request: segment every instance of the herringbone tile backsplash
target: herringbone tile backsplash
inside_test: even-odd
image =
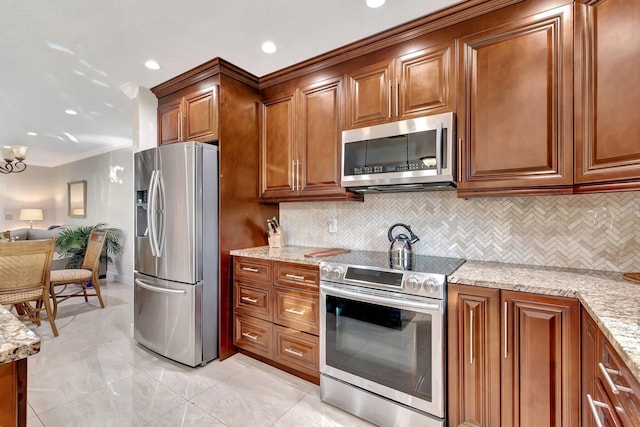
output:
[[[395,223],[407,223],[421,239],[413,246],[417,254],[458,257],[474,260],[615,271],[640,271],[640,192],[561,196],[458,199],[454,191],[365,195],[365,202],[293,202],[280,204],[280,217],[290,245],[322,247],[338,247],[362,250],[387,251],[389,246],[387,235],[388,228]],[[337,219],[338,233],[329,233],[327,221],[333,218]]]

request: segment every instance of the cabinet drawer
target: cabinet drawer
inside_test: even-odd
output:
[[[298,370],[317,376],[319,372],[319,341],[318,337],[302,332],[274,325],[274,359],[278,362],[286,365]]]
[[[272,270],[273,262],[269,260],[245,257],[234,257],[234,278],[241,278],[245,279],[269,284],[272,282],[273,274]]]
[[[272,334],[272,323],[240,314],[234,314],[234,344],[239,347],[260,355],[271,358],[272,354],[271,336]]]
[[[264,320],[271,321],[272,317],[271,302],[273,289],[271,285],[267,285],[257,282],[252,282],[239,279],[234,280],[234,311],[237,313],[247,314]]]
[[[276,285],[284,286],[303,290],[319,292],[319,268],[316,266],[312,266],[301,264],[278,262],[274,262],[275,277],[274,281]]]
[[[634,376],[628,369],[617,353],[603,335],[600,341],[600,360],[597,366],[596,373],[596,377],[601,383],[613,405],[616,409],[617,414],[624,426],[640,427],[640,386]]]
[[[274,323],[317,335],[319,332],[319,298],[318,294],[307,292],[303,292],[274,286],[275,294]]]

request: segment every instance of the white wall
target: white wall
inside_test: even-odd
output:
[[[19,220],[20,209],[27,208],[42,208],[44,221],[34,221],[33,227],[46,229],[49,225],[56,224],[57,217],[55,196],[58,178],[56,169],[28,165],[26,170],[20,173],[8,174],[0,174],[0,231],[30,226],[28,222]]]
[[[20,208],[43,208],[44,221],[34,222],[34,228],[45,229],[52,225],[94,225],[100,222],[106,222],[109,226],[121,228],[125,232],[124,253],[108,269],[108,276],[123,283],[133,283],[133,149],[128,147],[54,168],[28,166],[24,172],[16,174],[0,175],[0,230],[28,227],[30,223],[18,220]],[[67,216],[67,182],[80,180],[87,180],[87,218],[71,218]],[[13,216],[13,220],[6,220],[7,215]]]
[[[133,283],[133,200],[133,153],[132,148],[128,147],[68,164],[55,168],[58,176],[56,190],[56,223],[61,224],[86,225],[94,225],[99,222],[106,222],[109,226],[120,228],[125,232],[124,251],[121,257],[116,260],[115,266],[109,266],[108,275],[123,283]],[[79,180],[87,180],[87,218],[68,218],[67,213],[67,205],[66,182]]]
[[[137,95],[134,99],[133,118],[133,142],[134,152],[140,151],[157,146],[157,109],[158,101],[154,94],[148,89],[140,87],[138,91]]]

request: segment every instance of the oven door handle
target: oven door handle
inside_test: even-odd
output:
[[[334,296],[351,298],[355,298],[367,302],[376,302],[384,304],[394,303],[399,305],[430,311],[440,311],[440,305],[436,303],[429,303],[421,302],[409,299],[399,298],[391,296],[380,296],[367,292],[355,292],[325,284],[321,284],[321,289],[328,291]]]

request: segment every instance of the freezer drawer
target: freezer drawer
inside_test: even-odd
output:
[[[134,339],[146,347],[168,358],[190,366],[196,366],[202,362],[202,323],[201,319],[202,295],[202,284],[189,285],[157,279],[136,273],[134,283]]]

